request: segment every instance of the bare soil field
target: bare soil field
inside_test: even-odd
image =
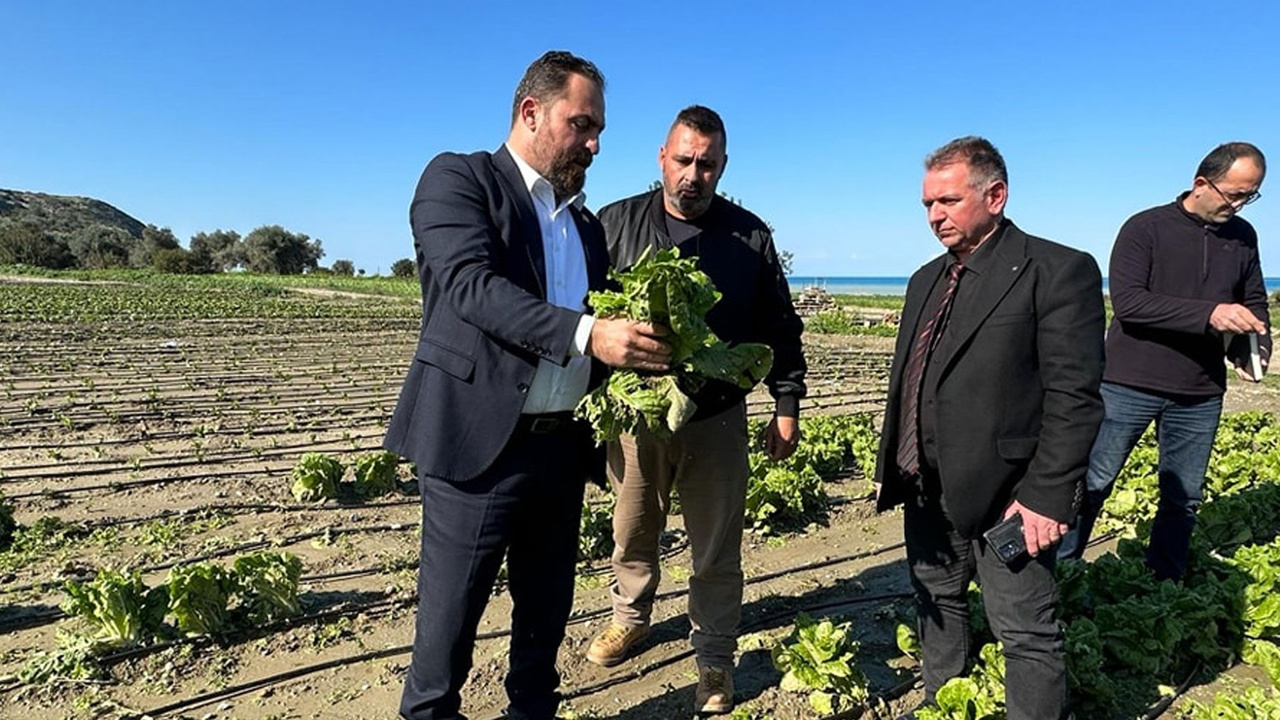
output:
[[[0,323],[0,367],[6,395],[0,414],[0,486],[23,526],[52,515],[70,528],[43,552],[0,570],[0,676],[8,676],[78,623],[59,612],[63,582],[108,566],[138,568],[149,583],[161,583],[172,565],[201,558],[224,561],[262,547],[287,550],[303,559],[302,617],[221,637],[167,642],[108,658],[112,680],[32,686],[0,679],[0,719],[133,718],[394,718],[412,634],[420,509],[402,465],[403,493],[368,502],[295,503],[288,474],[303,452],[320,451],[348,457],[377,448],[417,335],[416,318],[352,318],[339,320],[289,319]],[[783,692],[769,655],[770,640],[788,635],[798,611],[850,619],[862,645],[858,662],[889,713],[918,702],[914,664],[897,650],[893,631],[911,604],[901,545],[901,514],[874,515],[867,482],[851,470],[827,485],[834,501],[826,524],[776,539],[748,535],[745,562],[747,581],[737,692],[738,703],[777,720],[816,717],[804,695]],[[581,567],[573,621],[560,656],[566,717],[635,720],[690,718],[695,677],[684,610],[689,563],[678,516],[673,516],[654,631],[637,657],[609,671],[584,661],[585,646],[608,619],[608,564]],[[893,340],[867,337],[805,336],[812,370],[806,413],[879,412],[885,389]],[[503,714],[509,599],[499,589],[485,614],[463,711],[475,720],[493,720]],[[1242,388],[1235,384],[1227,408],[1274,410],[1280,403],[1272,385]],[[770,407],[765,396],[753,396],[749,409],[758,416]]]

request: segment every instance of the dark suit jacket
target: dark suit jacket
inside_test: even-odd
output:
[[[951,319],[931,358],[924,382],[936,382],[936,450],[944,505],[955,528],[963,537],[974,538],[993,523],[1014,499],[1036,512],[1069,523],[1078,509],[1090,449],[1104,414],[1099,389],[1103,360],[1104,313],[1100,271],[1090,255],[1024,233],[1006,220],[999,241],[990,248],[983,276],[963,277]],[[875,479],[882,484],[878,510],[902,503],[910,491],[896,465],[902,375],[912,340],[934,310],[923,306],[930,291],[951,260],[946,253],[917,270],[909,282],[897,341]]]
[[[492,464],[513,433],[540,358],[565,365],[581,313],[548,304],[541,232],[531,197],[506,146],[494,153],[442,154],[432,160],[420,178],[410,212],[422,297],[423,322],[419,342],[384,441],[384,447],[418,464],[419,472],[456,482],[473,479]],[[603,288],[609,259],[600,224],[588,210],[571,209],[584,249],[590,289]],[[599,376],[601,367],[593,362],[594,375]]]

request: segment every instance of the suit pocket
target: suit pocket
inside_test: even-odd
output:
[[[464,381],[470,381],[474,373],[475,365],[475,360],[460,352],[428,340],[423,340],[419,344],[415,353],[415,359],[437,368],[454,377]]]
[[[984,323],[986,327],[1019,324],[1029,324],[1034,320],[1034,316],[1028,312],[1023,311],[1021,312],[1013,312],[997,313],[990,315]]]
[[[1001,438],[997,440],[997,449],[1001,458],[1012,461],[1026,461],[1032,458],[1038,446],[1038,437],[1016,437],[1014,438]]]

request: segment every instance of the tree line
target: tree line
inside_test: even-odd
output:
[[[321,267],[319,261],[324,255],[321,240],[287,230],[279,225],[264,225],[243,236],[232,229],[195,233],[184,248],[170,229],[148,225],[136,236],[117,226],[95,223],[70,232],[53,232],[35,220],[0,220],[0,265],[21,264],[51,269],[151,269],[163,273],[198,274],[244,270],[256,273],[290,275],[315,272],[329,272],[339,275],[364,275],[351,260],[338,259],[328,268]],[[414,261],[404,258],[393,263],[392,270],[396,276],[412,277],[415,273]]]

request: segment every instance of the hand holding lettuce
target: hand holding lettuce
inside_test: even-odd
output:
[[[611,271],[610,276],[621,285],[621,289],[589,293],[589,302],[597,318],[620,318],[663,325],[672,332],[663,338],[672,348],[669,371],[656,373],[616,368],[606,383],[583,398],[574,414],[592,424],[596,441],[614,440],[622,433],[632,434],[642,425],[657,435],[666,436],[681,428],[697,410],[691,397],[710,380],[721,380],[748,390],[766,376],[772,365],[772,352],[767,345],[748,343],[731,345],[719,339],[706,324],[706,314],[721,297],[708,276],[697,268],[695,259],[680,259],[678,250],[666,249],[652,255],[647,250],[627,272]]]

